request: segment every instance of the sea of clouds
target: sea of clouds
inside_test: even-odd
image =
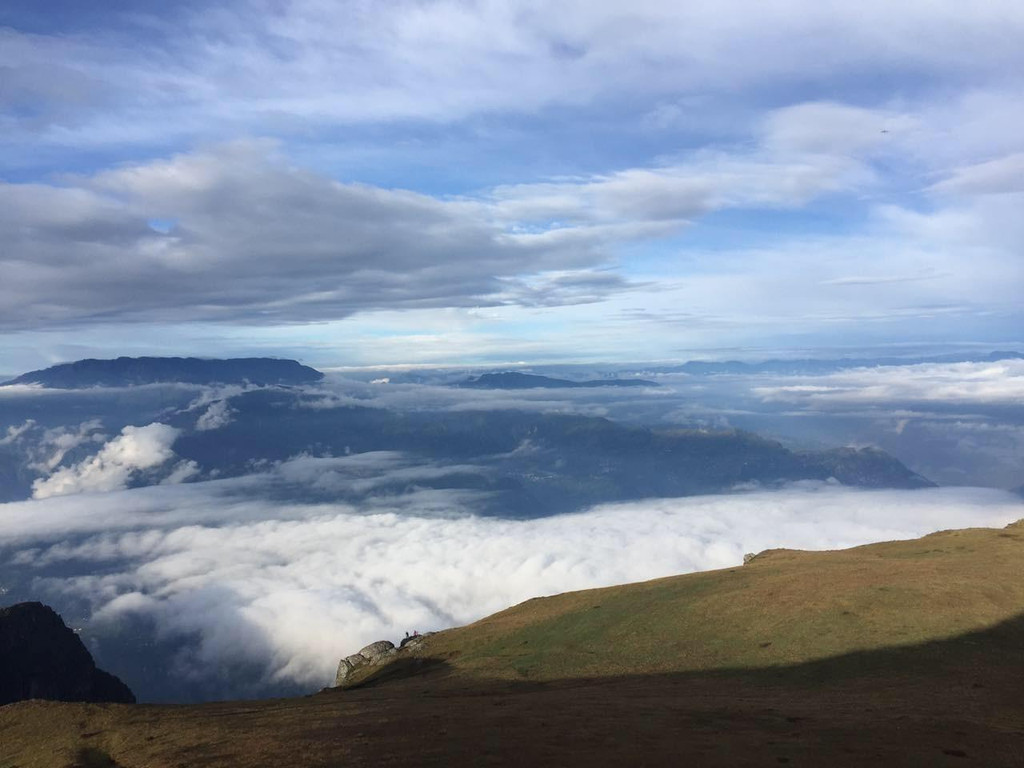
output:
[[[18,500],[0,505],[0,595],[5,603],[32,598],[49,602],[75,624],[103,664],[123,676],[145,699],[235,697],[311,690],[330,683],[337,659],[372,641],[463,624],[531,597],[740,564],[744,553],[775,547],[826,549],[915,536],[946,528],[1000,526],[1024,517],[1024,501],[998,488],[1018,486],[1024,420],[1019,407],[1024,362],[933,364],[863,368],[818,375],[691,376],[657,375],[658,388],[492,392],[408,383],[373,384],[332,375],[305,406],[327,408],[356,404],[412,410],[514,409],[598,415],[639,423],[739,426],[814,444],[880,444],[934,480],[984,481],[996,487],[868,491],[821,483],[797,483],[779,490],[607,504],[549,518],[513,520],[495,516],[495,499],[485,491],[445,488],[445,477],[494,471],[472,462],[444,464],[394,450],[333,457],[302,455],[277,463],[256,462],[247,476],[216,479],[174,453],[185,420],[172,427],[162,421],[193,413],[197,430],[218,430],[236,417],[228,398],[240,388],[156,388],[79,392],[0,388],[0,449],[18,457],[37,477]],[[141,665],[127,661],[133,642],[153,657]],[[160,677],[177,682],[173,691],[161,685]],[[136,677],[147,663],[149,678]]]
[[[393,452],[327,459],[301,457],[247,477],[43,498],[0,505],[0,580],[17,573],[20,590],[56,605],[84,605],[87,633],[112,635],[132,621],[145,620],[161,642],[178,643],[166,663],[168,673],[182,679],[229,678],[217,695],[259,695],[297,684],[311,690],[330,683],[337,659],[372,641],[463,624],[534,596],[738,565],[744,553],[775,547],[826,549],[915,536],[946,528],[1005,525],[1024,516],[1024,505],[1018,497],[993,489],[955,488],[908,491],[861,491],[824,483],[798,483],[782,490],[599,505],[576,513],[531,520],[511,520],[477,515],[483,493],[418,488],[374,496],[379,479],[402,473],[412,478],[462,469],[424,466]],[[362,501],[348,504],[287,501],[290,491],[314,481],[334,490],[364,482]]]

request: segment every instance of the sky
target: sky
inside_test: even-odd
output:
[[[857,349],[998,349],[1023,345],[1024,221],[1024,6],[1015,0],[882,2],[589,0],[419,1],[229,0],[224,3],[6,0],[0,10],[0,367],[11,374],[68,360],[125,354],[280,355],[322,367],[399,364],[478,365],[780,356]]]

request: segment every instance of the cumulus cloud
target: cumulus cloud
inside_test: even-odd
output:
[[[163,637],[199,638],[179,660],[182,674],[213,676],[242,662],[263,669],[264,683],[295,682],[312,687],[327,683],[338,657],[373,640],[464,623],[533,596],[740,564],[742,553],[771,547],[832,548],[919,535],[939,528],[1005,524],[1022,516],[1021,500],[1001,492],[972,489],[908,491],[857,491],[810,482],[781,491],[603,505],[575,514],[525,521],[415,513],[416,506],[279,503],[260,498],[263,488],[250,477],[248,493],[225,494],[226,481],[8,504],[0,508],[0,537],[11,544],[11,564],[35,572],[37,589],[86,600],[98,624],[140,615],[155,622]],[[393,463],[393,455],[365,459],[377,465]],[[46,576],[58,567],[61,579]],[[239,679],[237,691],[252,682]]]
[[[46,477],[37,479],[32,485],[33,497],[37,499],[80,493],[96,493],[124,489],[138,471],[160,467],[176,457],[171,447],[180,431],[166,424],[153,423],[142,427],[126,426],[119,435],[108,442],[94,455],[74,465],[58,468]],[[196,467],[182,462],[172,470],[170,477],[179,482],[197,471]]]
[[[200,431],[206,431],[218,429],[231,423],[234,413],[226,399],[216,401],[210,404],[207,408],[197,420],[196,425],[196,429]]]
[[[191,321],[270,325],[343,318],[361,311],[490,305],[557,306],[593,303],[639,286],[607,266],[614,264],[614,245],[670,235],[697,216],[720,209],[795,207],[825,193],[871,183],[872,173],[860,157],[872,141],[856,140],[834,129],[854,112],[859,123],[885,124],[885,113],[824,103],[777,111],[764,131],[759,148],[699,153],[687,160],[659,167],[629,169],[591,178],[498,187],[476,198],[443,199],[406,191],[338,182],[288,164],[268,142],[242,141],[69,180],[63,185],[0,183],[0,231],[8,245],[0,262],[6,278],[0,290],[0,328],[37,328],[71,323],[176,322],[186,310]]]
[[[105,442],[106,436],[103,432],[102,422],[98,419],[92,419],[75,426],[62,426],[45,429],[29,451],[31,458],[28,464],[29,468],[44,474],[52,473],[61,463],[67,454],[82,445]]]
[[[511,235],[481,216],[477,205],[398,190],[342,183],[289,166],[264,142],[237,143],[107,172],[63,186],[0,183],[0,231],[8,245],[1,260],[6,278],[0,290],[0,327],[17,328],[124,320],[178,321],[186,310],[193,321],[271,324],[339,318],[360,310],[502,303],[511,289],[504,279],[552,271],[559,272],[551,291],[597,297],[626,285],[620,277],[599,278],[585,269],[575,281],[571,272],[606,261],[602,234],[570,243]],[[172,227],[153,228],[148,221],[171,218]]]

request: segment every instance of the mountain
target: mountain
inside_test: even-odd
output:
[[[229,399],[233,420],[217,430],[190,430],[195,414],[183,414],[171,423],[184,431],[173,447],[181,458],[194,461],[204,471],[226,476],[250,473],[253,461],[280,461],[303,453],[337,456],[374,451],[398,451],[433,461],[479,466],[483,472],[440,478],[436,482],[461,484],[443,486],[493,491],[494,508],[498,514],[535,517],[575,510],[596,503],[719,492],[750,484],[771,485],[786,481],[835,479],[844,484],[865,487],[918,488],[934,485],[879,449],[840,449],[829,451],[794,452],[779,443],[744,431],[658,430],[623,425],[600,417],[505,410],[461,412],[414,411],[402,412],[357,406],[331,407],[326,399],[289,391],[263,390],[244,393]]]
[[[900,766],[1020,765],[1024,703],[1018,686],[1024,671],[1024,523],[1005,528],[946,531],[918,539],[830,552],[767,551],[734,568],[533,599],[464,627],[438,632],[395,654],[350,686],[296,699],[176,706],[110,707],[26,701],[0,709],[0,763],[27,766],[61,765],[320,766],[340,765],[455,766],[501,765]]]
[[[583,381],[576,381],[516,372],[485,373],[477,377],[471,377],[455,384],[462,388],[491,389],[571,388],[618,387],[655,387],[659,385],[654,382],[637,379],[599,379]]]
[[[323,378],[323,373],[292,360],[267,358],[212,359],[165,357],[121,357],[111,360],[86,359],[24,374],[6,382],[2,386],[16,384],[37,384],[48,388],[77,389],[96,387],[122,387],[157,383],[218,384],[245,384],[294,385],[315,383]]]
[[[116,677],[97,668],[91,656],[77,635],[65,625],[60,616],[49,607],[37,602],[27,602],[0,609],[0,705],[27,699],[43,699],[69,701],[134,703],[135,697],[125,684]]]

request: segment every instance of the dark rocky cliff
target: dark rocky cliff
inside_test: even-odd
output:
[[[78,636],[66,626],[58,614],[43,603],[27,602],[0,609],[0,705],[28,699],[43,699],[69,701],[135,703],[135,697],[129,688],[118,678],[97,668],[91,656]]]

